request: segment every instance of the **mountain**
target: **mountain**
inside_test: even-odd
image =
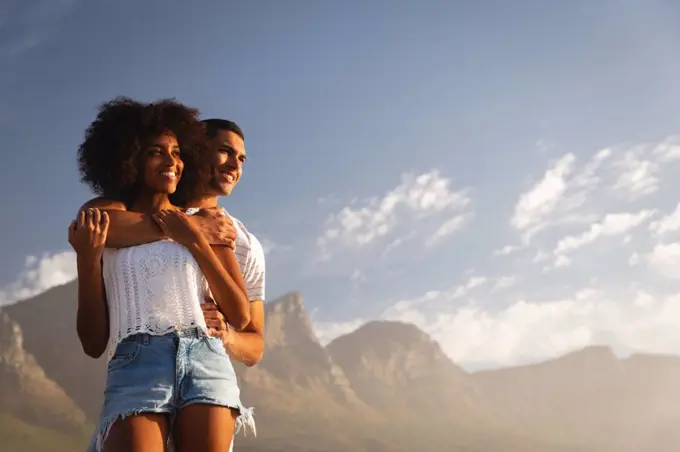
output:
[[[395,322],[370,322],[352,333],[335,339],[327,347],[328,354],[345,371],[353,389],[362,400],[380,412],[388,411],[406,413],[440,412],[449,420],[462,417],[468,417],[478,404],[476,389],[470,375],[452,362],[443,352],[438,344],[414,325]]]
[[[102,405],[107,365],[103,358],[95,360],[84,354],[77,336],[75,325],[77,302],[77,285],[73,282],[49,290],[33,298],[3,308],[7,315],[20,326],[23,332],[23,344],[25,349],[31,353],[37,363],[55,383],[61,387],[85,413],[89,419],[97,419]]]
[[[575,438],[585,444],[598,444],[601,448],[610,447],[618,451],[644,451],[664,452],[677,451],[680,446],[680,433],[675,426],[680,420],[680,388],[677,383],[680,376],[680,357],[640,355],[624,360],[618,359],[609,347],[592,346],[556,359],[537,364],[477,373],[474,377],[479,389],[494,401],[497,410],[504,413],[517,425],[531,425],[548,432],[556,438]]]
[[[323,347],[318,340],[300,294],[294,291],[266,304],[265,355],[261,363],[251,368],[236,364],[244,403],[256,409],[258,436],[237,437],[237,450],[257,452],[290,451],[410,451],[422,448],[436,451],[497,452],[670,452],[680,445],[677,425],[680,420],[680,357],[636,355],[621,361],[606,347],[590,347],[544,363],[470,374],[450,360],[435,341],[413,325],[396,322],[371,322]],[[37,429],[22,437],[36,439],[57,429],[65,433],[85,417],[91,423],[97,419],[107,367],[103,359],[93,360],[82,353],[75,331],[76,288],[73,282],[4,309],[2,342],[0,367],[3,371],[3,404],[7,393],[24,401],[12,403],[11,417],[0,417],[0,437],[12,429],[3,428],[7,423]],[[43,433],[40,417],[31,417],[27,412],[40,413],[46,406],[57,407],[65,423]],[[28,391],[19,382],[39,381],[17,376],[17,361],[28,363],[20,375],[42,376],[38,386],[52,389],[45,392]]]
[[[62,452],[83,451],[85,450],[89,439],[88,435],[80,434],[69,434],[57,430],[39,427],[30,424],[8,414],[0,412],[0,439],[2,446],[1,450],[4,452],[31,452],[35,451],[46,452]]]
[[[32,355],[24,349],[24,337],[20,326],[11,320],[7,314],[0,309],[0,441],[4,452],[20,452],[32,450],[54,452],[83,449],[87,443],[89,434],[93,427],[82,410],[78,407],[61,387],[48,377]]]
[[[41,427],[58,429],[71,432],[79,432],[85,427],[87,419],[84,413],[71,399],[61,387],[46,376],[44,371],[36,362],[35,358],[24,349],[22,331],[19,325],[11,320],[6,313],[0,311],[0,411],[11,414],[17,418]]]

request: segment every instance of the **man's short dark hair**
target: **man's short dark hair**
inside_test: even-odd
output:
[[[211,138],[215,136],[219,130],[224,130],[232,132],[244,139],[244,134],[241,128],[234,122],[224,119],[214,118],[209,119],[202,120],[203,124],[205,124],[207,136]]]

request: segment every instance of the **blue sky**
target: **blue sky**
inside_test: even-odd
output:
[[[266,243],[269,299],[294,289],[301,290],[322,339],[327,340],[373,318],[411,320],[431,334],[455,360],[470,368],[542,359],[592,343],[608,343],[622,353],[638,350],[680,353],[679,305],[680,211],[672,215],[679,200],[680,125],[680,8],[671,1],[472,2],[316,1],[274,2],[156,1],[0,0],[0,147],[3,155],[0,204],[4,210],[0,268],[0,304],[14,301],[74,277],[73,256],[66,241],[66,227],[79,205],[91,195],[77,179],[75,151],[99,103],[121,94],[147,101],[171,96],[202,110],[204,116],[230,117],[244,127],[249,161],[235,194],[222,203]]]

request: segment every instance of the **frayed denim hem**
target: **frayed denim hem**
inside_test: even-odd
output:
[[[253,436],[257,437],[257,434],[254,416],[254,407],[246,408],[242,406],[239,409],[239,415],[236,420],[234,436],[240,432],[242,428],[245,436],[247,436],[247,429],[249,428],[252,430]]]
[[[234,436],[243,430],[244,436],[247,436],[247,430],[250,429],[256,438],[257,434],[254,413],[254,407],[247,408],[241,404],[235,405],[232,403],[225,403],[221,401],[213,399],[202,398],[189,401],[182,406],[182,408],[194,404],[206,404],[226,407],[232,409],[238,410],[239,414],[236,420],[235,425]]]
[[[106,440],[114,423],[120,420],[122,420],[128,417],[143,414],[163,414],[172,415],[168,410],[150,408],[152,409],[139,409],[131,410],[121,413],[117,413],[106,418],[100,421],[95,432],[95,434],[88,448],[88,452],[102,452]]]

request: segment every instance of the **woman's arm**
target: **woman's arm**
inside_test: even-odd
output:
[[[109,326],[108,309],[102,276],[102,267],[101,260],[93,261],[87,258],[82,258],[79,254],[77,258],[78,283],[77,333],[84,352],[92,358],[98,358],[105,352],[109,336]]]
[[[102,257],[109,225],[109,216],[94,208],[79,212],[77,220],[72,222],[69,228],[68,240],[77,254],[78,288],[77,333],[84,351],[88,355],[94,358],[101,356],[105,351],[109,336],[109,327],[108,310],[102,275]]]
[[[250,322],[250,313],[248,300],[243,285],[239,286],[228,270],[224,266],[208,243],[203,239],[187,247],[199,264],[202,270],[217,304],[235,330],[242,331]],[[231,268],[231,273],[241,274],[234,253],[230,248],[222,247],[227,255],[227,266]],[[232,270],[234,265],[237,271]]]
[[[177,211],[163,211],[153,216],[163,231],[172,239],[186,247],[197,261],[207,281],[217,305],[227,318],[231,326],[238,331],[243,330],[250,322],[250,313],[248,299],[244,289],[244,285],[236,259],[234,251],[227,247],[221,247],[220,254],[224,253],[224,266],[208,242],[198,230],[191,223],[184,213]],[[234,279],[233,274],[240,280],[240,284]]]

